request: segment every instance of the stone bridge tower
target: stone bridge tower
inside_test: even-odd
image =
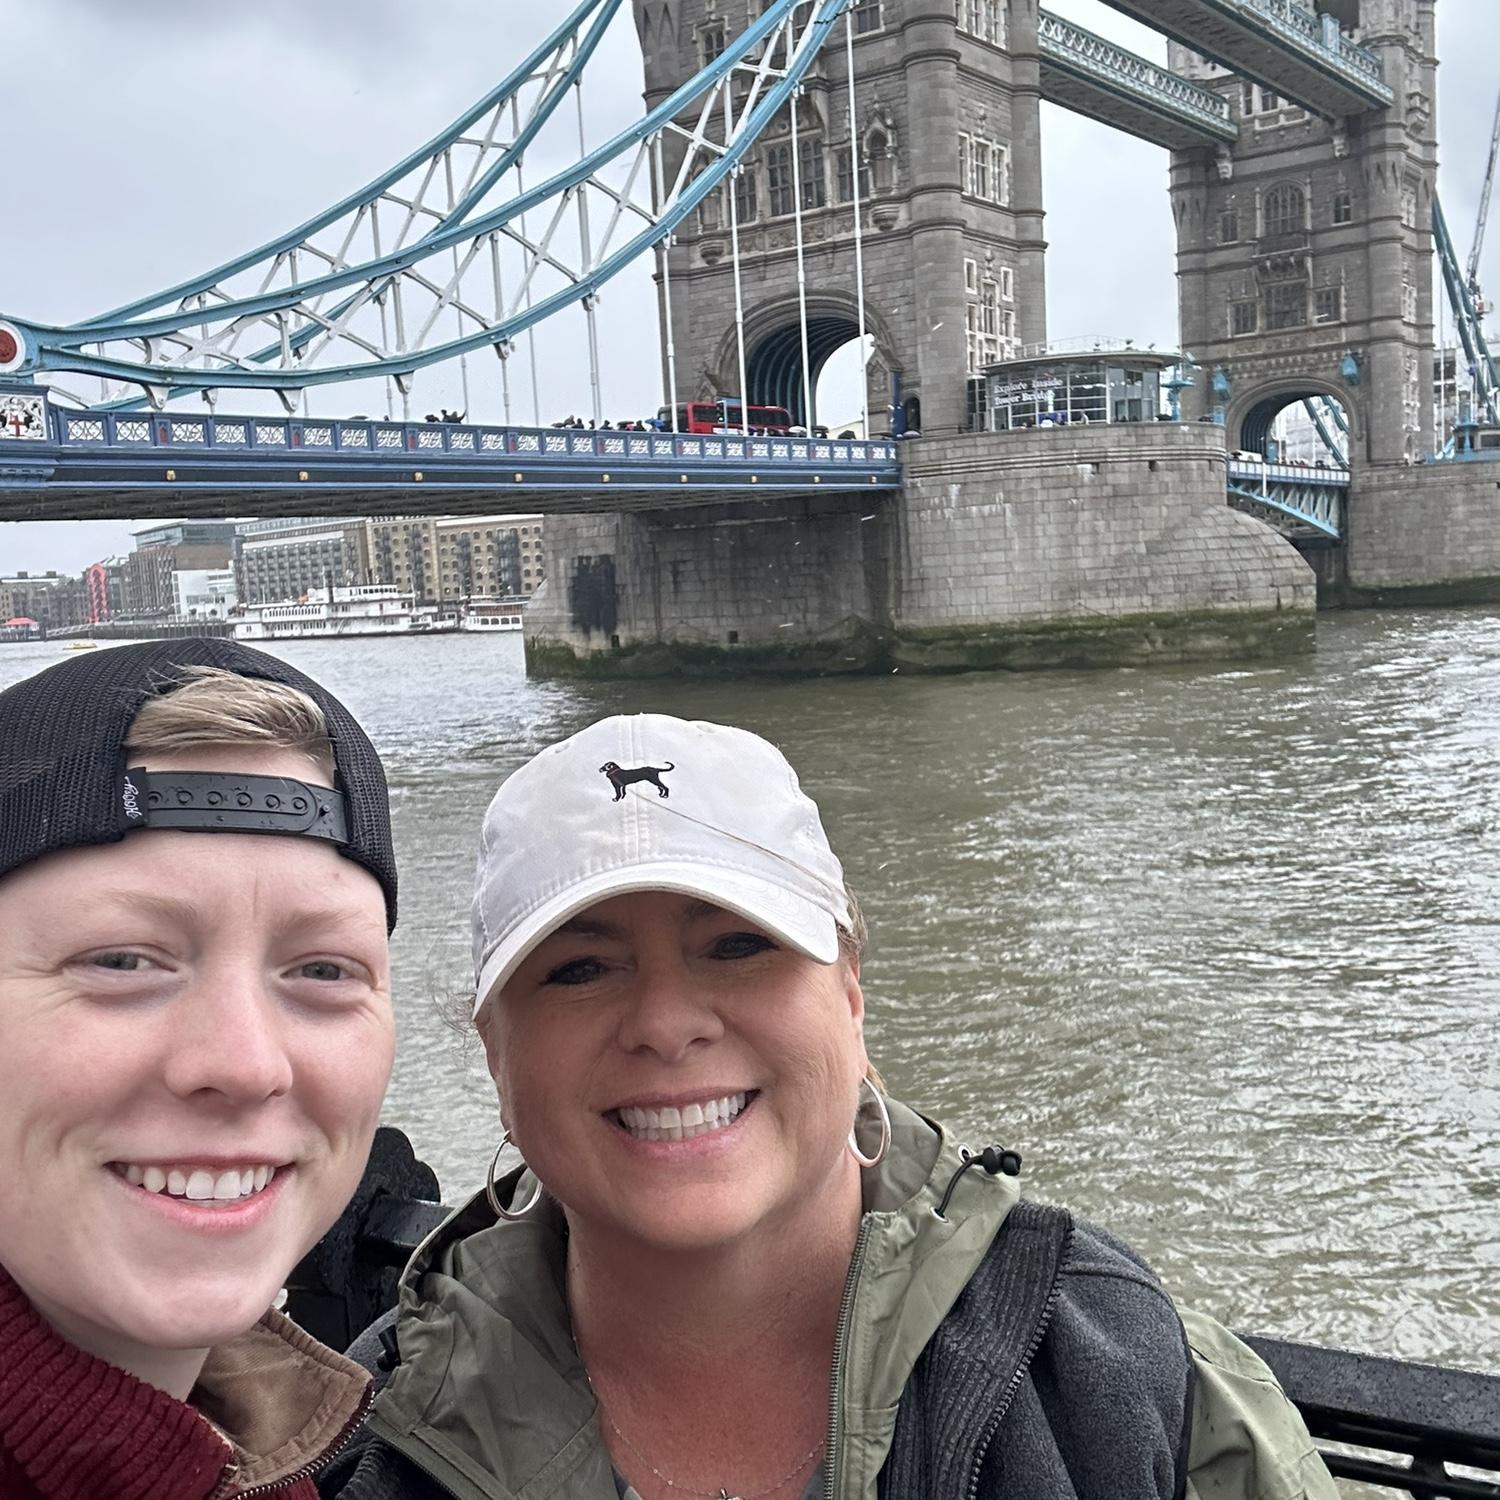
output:
[[[867,326],[875,341],[868,374],[872,429],[881,432],[897,372],[911,421],[931,433],[968,427],[969,377],[984,364],[1045,336],[1036,0],[857,0],[854,8],[857,142],[851,142],[842,20],[806,80],[798,120],[812,380],[831,354],[857,335],[852,208],[854,161],[859,163],[864,243]],[[789,121],[785,114],[761,139],[737,182],[749,400],[784,405],[804,417],[795,257]],[[670,262],[679,400],[740,394],[727,209],[722,194],[679,231]],[[757,0],[632,0],[644,56],[646,102],[653,107],[761,13]],[[840,423],[851,413],[829,411],[817,419]]]
[[[1315,0],[1324,22],[1377,56],[1394,99],[1389,107],[1327,120],[1174,44],[1172,68],[1228,95],[1241,130],[1233,148],[1174,152],[1170,188],[1177,231],[1181,336],[1200,367],[1198,385],[1185,396],[1189,414],[1222,414],[1230,447],[1260,450],[1276,412],[1307,396],[1332,397],[1348,415],[1350,460],[1353,465],[1409,463],[1433,450],[1432,203],[1437,171],[1434,0]]]

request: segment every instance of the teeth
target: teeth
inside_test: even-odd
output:
[[[667,1106],[657,1109],[626,1107],[616,1112],[620,1122],[633,1137],[648,1141],[693,1139],[729,1125],[746,1108],[747,1094],[740,1093],[717,1099],[691,1103],[680,1108]]]
[[[125,1163],[114,1168],[127,1182],[153,1194],[165,1191],[167,1195],[199,1202],[233,1202],[262,1191],[274,1177],[276,1168],[265,1164],[225,1170],[216,1175],[207,1169],[194,1167],[166,1168]]]

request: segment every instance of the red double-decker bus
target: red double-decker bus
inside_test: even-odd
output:
[[[679,404],[677,408],[676,432],[696,434],[733,433],[742,431],[740,403],[734,400],[725,400],[713,403],[701,402]],[[793,424],[790,414],[782,407],[751,405],[746,413],[747,425],[752,434],[788,435]],[[672,428],[672,409],[665,406],[658,411],[658,420],[664,428]]]

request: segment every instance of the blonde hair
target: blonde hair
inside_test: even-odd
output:
[[[332,781],[335,767],[328,722],[320,706],[300,689],[267,680],[247,677],[212,666],[193,666],[182,669],[175,685],[151,698],[139,710],[127,733],[125,747],[134,754],[168,756],[196,749],[250,746],[301,753]]]

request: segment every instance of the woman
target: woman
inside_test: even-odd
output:
[[[317,1494],[309,1476],[358,1423],[368,1397],[365,1372],[269,1310],[290,1271],[339,1214],[361,1177],[390,1069],[394,1045],[386,950],[396,908],[396,879],[381,763],[357,724],[331,694],[275,659],[231,642],[191,639],[113,648],[67,661],[0,693],[0,1169],[0,1492],[8,1500],[191,1500],[248,1493],[288,1500]]]
[[[1275,1500],[1336,1495],[1299,1418],[1258,1359],[1208,1318],[1178,1313],[1143,1263],[1105,1234],[1018,1199],[1015,1158],[994,1148],[970,1157],[944,1129],[882,1095],[864,1048],[859,923],[814,807],[775,748],[738,729],[647,715],[607,719],[537,756],[502,785],[484,821],[474,906],[477,1020],[499,1095],[504,1136],[525,1158],[437,1232],[409,1267],[364,1450],[338,1463],[325,1492],[369,1496],[618,1500],[981,1497],[1129,1500],[1186,1495]]]

